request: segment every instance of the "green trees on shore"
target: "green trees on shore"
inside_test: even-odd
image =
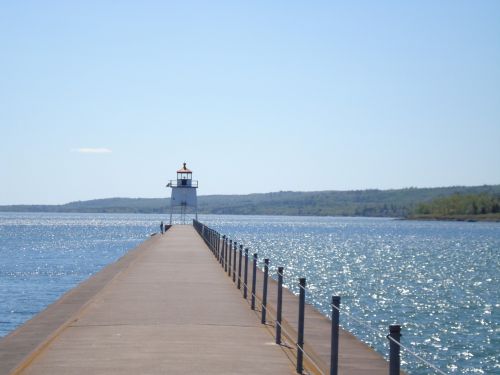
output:
[[[236,195],[203,195],[198,197],[199,212],[205,214],[268,215],[361,216],[382,217],[393,217],[417,219],[480,220],[489,220],[500,221],[500,185],[483,185],[468,187],[460,186],[433,188],[412,188],[385,190],[326,191],[302,192],[284,191],[260,194]],[[78,201],[60,205],[28,205],[0,206],[0,212],[62,212],[111,213],[169,213],[169,198],[109,198],[86,201]]]
[[[475,215],[496,214],[500,213],[500,196],[485,193],[481,194],[471,194],[465,195],[459,194],[455,194],[446,197],[438,198],[428,203],[422,203],[417,206],[415,210],[416,215],[448,216],[459,215]]]

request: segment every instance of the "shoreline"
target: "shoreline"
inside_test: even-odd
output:
[[[493,214],[487,214],[483,215],[414,215],[403,218],[401,220],[426,221],[448,221],[471,222],[500,222],[500,215]]]
[[[225,214],[199,213],[199,215],[244,216],[261,216],[265,217],[269,216],[284,217],[301,217],[336,218],[360,218],[383,219],[418,221],[444,221],[467,222],[500,222],[500,214],[468,215],[419,215],[403,216],[399,217],[395,216],[370,216],[366,215],[362,216],[340,215],[321,215],[287,214]],[[99,214],[122,215],[164,215],[160,213],[122,212],[107,212],[103,211],[95,212],[76,211],[72,212],[54,211],[2,211],[0,208],[0,214]]]

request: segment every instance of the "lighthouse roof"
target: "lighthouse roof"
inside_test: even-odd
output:
[[[186,167],[186,163],[183,163],[183,167],[176,172],[179,173],[192,173],[192,171]]]

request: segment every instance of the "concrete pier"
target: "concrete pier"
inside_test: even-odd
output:
[[[34,318],[0,341],[0,375],[79,374],[294,374],[295,370],[294,345],[275,345],[272,326],[276,296],[276,282],[270,281],[268,300],[268,325],[261,324],[259,312],[250,310],[249,305],[202,240],[192,226],[173,226],[166,234],[153,236],[123,257],[71,291]],[[381,356],[346,332],[341,332],[339,374],[388,374],[388,366]],[[329,373],[330,321],[310,306],[306,306],[305,350],[319,368],[318,372],[307,357],[305,363],[309,373]],[[283,304],[283,326],[292,337],[296,333],[297,313],[297,297],[285,289]],[[257,272],[257,295],[261,295],[263,275]],[[293,337],[285,341],[292,343]]]
[[[275,345],[268,329],[257,320],[237,290],[232,287],[204,243],[191,226],[173,226],[164,236],[156,235],[131,252],[126,257],[67,294],[47,310],[5,338],[0,343],[0,374],[66,374],[273,374],[293,374],[293,365],[279,346]]]
[[[389,375],[389,363],[383,359],[381,355],[345,330],[340,329],[338,367],[338,373],[348,375]],[[305,344],[304,348],[309,357],[314,361],[314,365],[309,363],[310,370],[316,370],[318,366],[323,374],[329,374],[330,368],[330,339],[331,321],[311,306],[306,304],[305,311]],[[298,298],[290,290],[283,288],[283,300],[282,325],[285,330],[282,334],[288,337],[287,332],[292,335],[287,342],[296,341],[296,337],[298,317]],[[270,280],[268,288],[268,298],[267,308],[270,314],[267,320],[271,323],[276,316],[277,284],[276,280]],[[259,270],[256,278],[257,288],[257,296],[261,298],[264,273]],[[306,363],[310,361],[306,358]]]

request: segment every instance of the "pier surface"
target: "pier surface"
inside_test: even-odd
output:
[[[294,367],[282,349],[273,343],[273,338],[266,327],[261,324],[236,289],[231,285],[203,241],[191,226],[174,226],[165,235],[156,235],[141,245],[108,277],[97,275],[105,280],[89,294],[88,285],[83,284],[56,303],[56,312],[72,304],[82,305],[69,317],[40,315],[0,342],[1,361],[0,374],[52,374],[208,374],[293,374]],[[46,339],[42,342],[36,342],[37,333]],[[80,300],[74,301],[75,294],[81,294]],[[50,317],[61,322],[51,324]],[[73,298],[71,302],[65,303],[65,297]],[[46,326],[50,324],[52,332],[47,332]],[[42,322],[35,322],[41,316]]]
[[[285,339],[287,345],[279,346],[274,343],[272,320],[276,298],[276,282],[272,279],[269,290],[269,324],[260,324],[259,311],[251,311],[247,302],[193,228],[189,226],[174,226],[163,235],[155,235],[97,274],[68,293],[34,318],[0,341],[0,375],[87,374],[289,374],[295,373],[293,337],[297,329],[297,297],[287,290],[283,292],[283,328],[292,336]],[[306,364],[312,373],[329,373],[330,334],[330,321],[310,306],[306,306],[305,338]],[[381,356],[343,330],[340,339],[339,374],[388,374],[388,364]],[[262,289],[262,271],[257,274],[258,298]],[[311,366],[311,358],[316,366]]]

